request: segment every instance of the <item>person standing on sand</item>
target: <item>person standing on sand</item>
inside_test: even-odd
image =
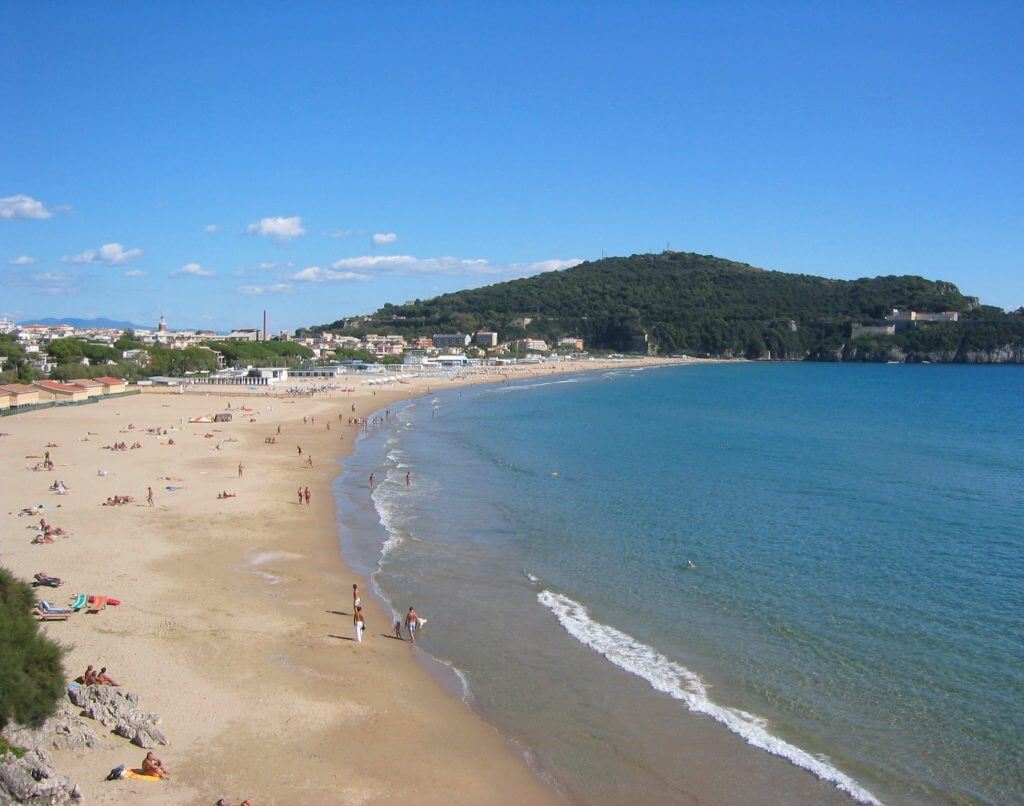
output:
[[[244,465],[240,462],[238,466],[238,478],[242,478],[243,476]]]
[[[147,487],[147,498],[148,506],[153,507],[154,505],[154,496],[153,492],[152,487]]]
[[[353,622],[355,630],[355,640],[360,643],[362,642],[362,637],[365,626],[365,618],[361,606],[357,606],[354,613]]]
[[[281,426],[280,423],[277,427],[277,435],[281,435]]]
[[[306,506],[310,505],[311,495],[310,489],[307,485],[304,490],[304,495]]]
[[[360,591],[357,583],[353,583],[352,587],[353,605],[354,610],[358,609],[361,605],[361,600]]]
[[[394,626],[395,636],[398,640],[402,640],[401,629],[401,621],[396,619]]]
[[[410,607],[405,619],[406,628],[409,633],[410,639],[414,645],[416,642],[415,635],[415,631],[418,627],[419,617],[413,607]]]
[[[302,454],[302,450],[301,446],[297,446],[298,455],[301,456]]]
[[[303,503],[304,496],[302,487],[300,485],[297,492],[299,505],[302,505]]]

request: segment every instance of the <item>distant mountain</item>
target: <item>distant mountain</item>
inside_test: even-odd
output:
[[[846,281],[766,270],[712,256],[678,252],[601,259],[563,270],[398,305],[387,305],[368,317],[338,321],[311,329],[362,335],[368,332],[416,335],[497,330],[500,340],[524,337],[544,339],[550,346],[560,337],[581,337],[593,349],[729,357],[836,360],[1019,361],[1024,353],[1024,314],[1008,314],[963,295],[954,284],[911,276],[885,276]],[[854,331],[854,325],[882,324],[894,308],[925,312],[957,312],[960,321],[910,325],[896,333]]]
[[[63,318],[47,318],[27,320],[19,323],[21,325],[33,325],[54,326],[63,324],[75,327],[84,328],[109,329],[145,329],[144,327],[127,321],[112,320],[103,317],[88,319],[84,318],[67,317]]]

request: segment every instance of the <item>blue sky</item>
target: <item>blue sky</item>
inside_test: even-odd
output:
[[[0,42],[6,61],[0,94],[0,313],[18,317],[100,315],[152,325],[163,311],[173,328],[255,326],[267,307],[274,329],[320,323],[401,301],[556,268],[577,260],[671,248],[713,254],[769,268],[843,278],[904,273],[954,281],[966,292],[1003,307],[1024,306],[1024,3],[450,3],[72,4],[7,1],[0,9]]]

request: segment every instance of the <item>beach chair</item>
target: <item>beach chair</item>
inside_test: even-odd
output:
[[[86,594],[79,594],[73,598],[69,604],[69,608],[77,612],[87,605],[88,597]]]
[[[69,617],[67,614],[37,612],[38,620],[47,622],[52,621],[67,621]]]
[[[53,606],[45,600],[40,600],[37,604],[38,609],[47,614],[68,614],[74,611],[70,608],[58,608]]]
[[[106,607],[107,596],[98,595],[94,597],[92,604],[88,608],[86,612],[90,614],[95,614]]]

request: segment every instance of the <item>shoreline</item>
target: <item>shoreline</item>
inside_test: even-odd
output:
[[[391,626],[379,602],[369,604],[367,638],[360,646],[350,640],[349,588],[354,577],[342,556],[332,485],[355,440],[347,416],[370,417],[378,408],[440,388],[513,378],[687,362],[616,361],[452,379],[429,378],[390,388],[359,386],[357,393],[293,398],[218,387],[181,393],[156,391],[86,407],[48,409],[3,419],[8,484],[0,499],[7,524],[2,563],[23,579],[41,570],[68,581],[59,591],[39,590],[60,603],[68,593],[97,592],[121,598],[125,604],[93,616],[75,614],[69,622],[43,625],[45,633],[71,647],[64,664],[69,679],[88,663],[106,665],[146,708],[160,715],[171,746],[157,750],[175,777],[160,785],[131,781],[97,783],[116,764],[137,763],[143,752],[88,720],[100,736],[99,746],[85,751],[53,751],[54,767],[77,783],[91,802],[185,803],[249,797],[262,803],[335,798],[364,802],[416,799],[421,802],[545,802],[559,799],[526,762],[529,754],[448,693],[397,640],[385,638]],[[19,509],[44,501],[46,519],[74,534],[56,545],[30,545],[29,519],[16,517]],[[237,416],[232,423],[190,424],[187,417],[223,410],[227,401],[253,403],[255,424]],[[24,471],[22,457],[40,453],[46,442],[56,442],[54,473]],[[143,449],[129,452],[100,451],[101,446],[117,440],[129,421]],[[308,512],[293,503],[297,484],[309,485],[314,497]],[[135,502],[124,507],[99,507],[112,494],[133,495]],[[293,445],[297,438],[316,463],[313,469],[302,467]],[[44,491],[58,477],[72,489],[60,499]],[[176,445],[144,431],[150,427],[166,428]],[[280,423],[283,433],[276,446],[262,442]],[[145,487],[155,488],[156,507],[145,506]],[[318,418],[316,427],[301,425],[302,416]],[[222,487],[239,497],[218,501]],[[245,478],[235,476],[237,462],[245,464]]]
[[[858,782],[802,750],[758,728],[753,737],[721,715],[731,713],[730,709],[708,702],[713,712],[679,703],[683,710],[676,717],[687,723],[684,732],[688,737],[688,752],[694,752],[694,738],[707,748],[695,754],[706,764],[713,761],[716,750],[742,773],[743,782],[730,781],[723,773],[727,765],[719,761],[714,771],[701,767],[701,763],[683,765],[695,773],[686,790],[678,790],[676,794],[698,802],[705,799],[717,800],[739,795],[750,797],[755,795],[754,781],[770,782],[795,797],[798,802],[878,802]],[[491,724],[519,748],[536,774],[550,781],[564,797],[576,802],[571,786],[562,788],[557,767],[551,768],[530,745],[530,737],[516,738],[511,724],[497,713],[487,714],[477,709],[475,693],[454,661],[432,655],[426,650],[423,664],[427,671],[452,680],[451,689],[461,688],[470,695],[463,698],[469,708],[483,720]],[[606,655],[603,649],[591,645],[554,614],[560,623],[559,634],[573,643],[579,642],[602,658],[589,660],[601,666],[610,661],[603,673],[615,678],[623,669],[629,676],[623,682],[634,691],[657,700],[664,691],[645,675]],[[384,460],[369,458],[390,449],[378,444],[361,462],[372,466]],[[414,464],[425,461],[436,466],[440,455],[422,452],[414,456]],[[371,539],[378,553],[390,538],[382,535]],[[391,606],[383,590],[374,581],[373,592]],[[541,581],[526,573],[535,589],[542,590]],[[349,496],[359,485],[358,477],[349,482]],[[377,505],[371,505],[374,523],[381,517]],[[349,524],[357,529],[366,526],[364,514],[360,524]],[[438,390],[443,401],[451,390]],[[369,571],[374,576],[380,569],[379,565]],[[381,528],[390,533],[391,527],[381,523]],[[395,427],[384,422],[382,430]],[[670,694],[676,701],[687,698]],[[364,474],[371,468],[363,467]]]

